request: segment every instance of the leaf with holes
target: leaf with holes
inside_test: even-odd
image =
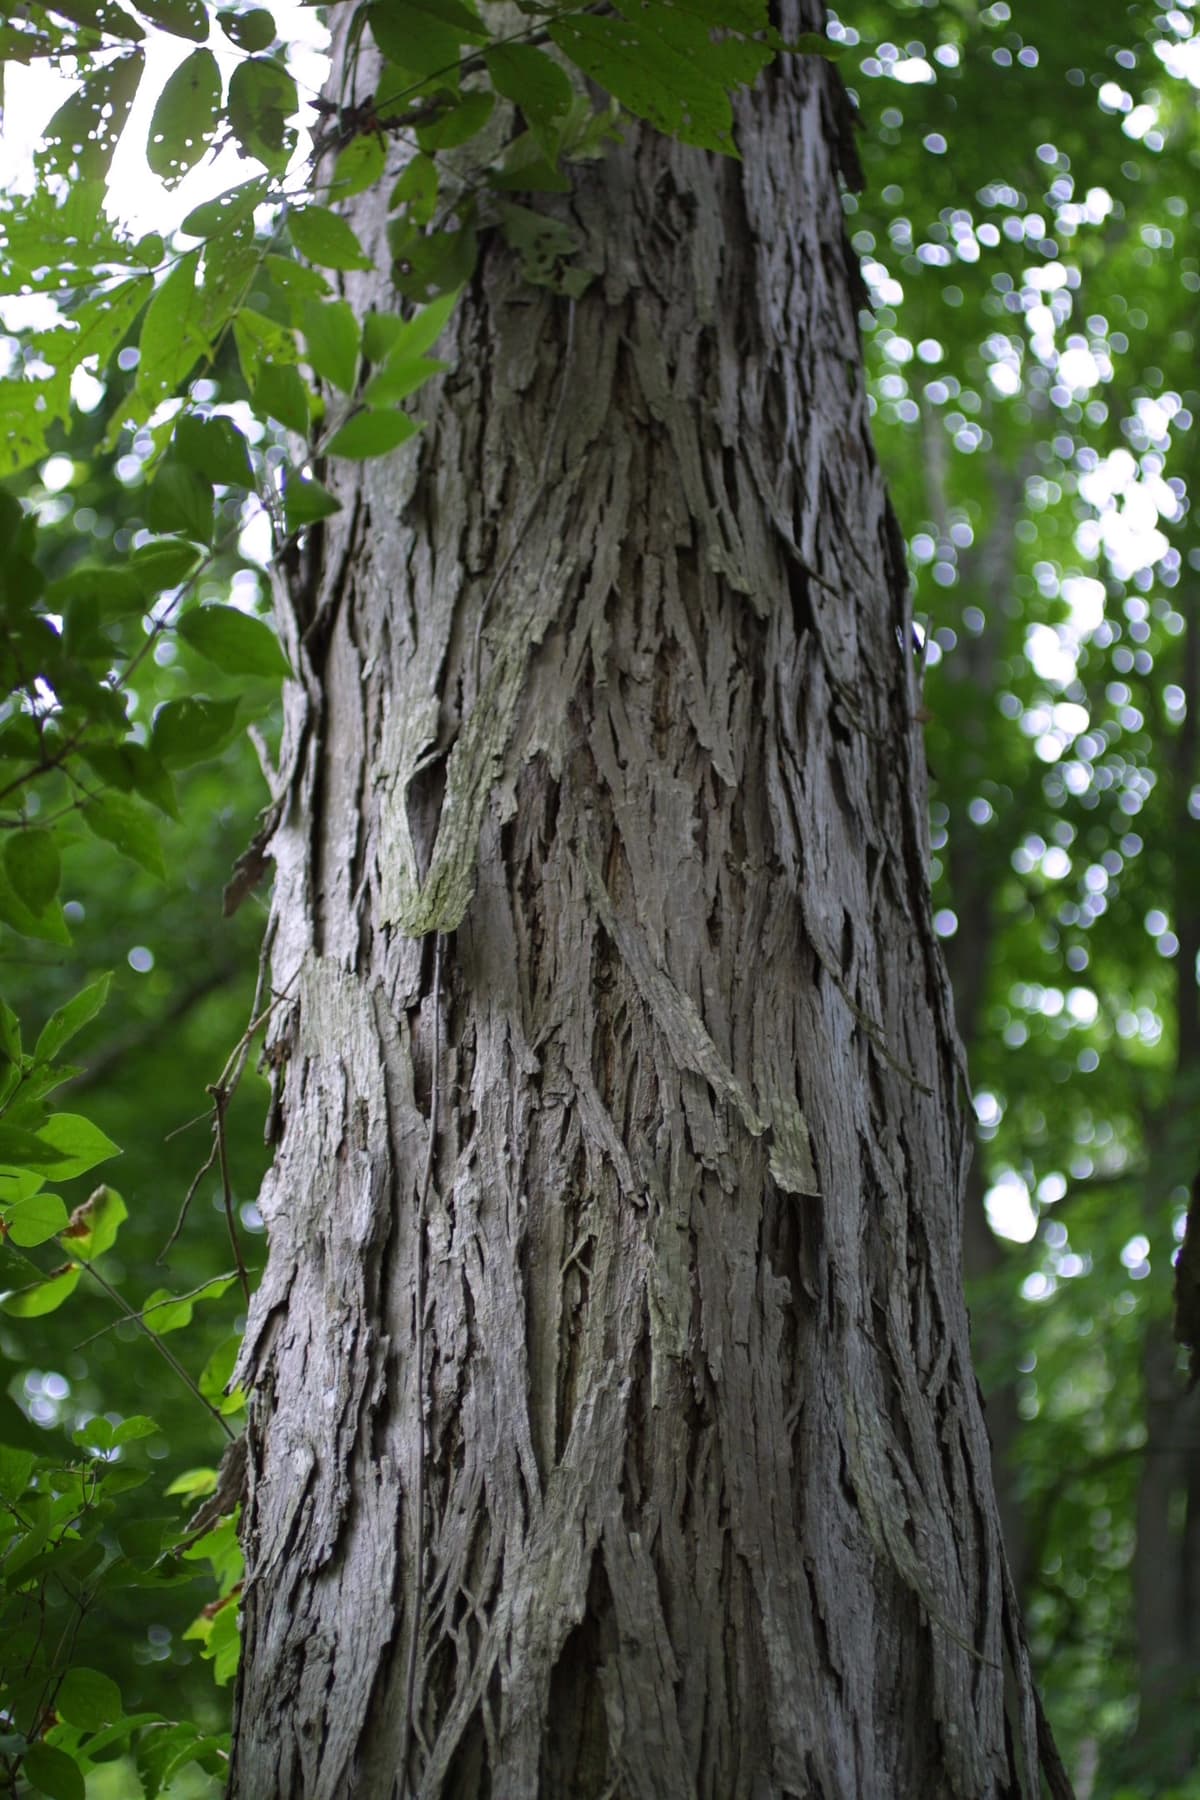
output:
[[[146,310],[139,341],[140,356],[136,386],[126,406],[138,424],[144,421],[165,396],[175,393],[199,357],[210,348],[203,326],[204,293],[197,286],[199,250],[185,254],[157,291]],[[114,429],[109,433],[115,442],[124,415],[119,408],[114,416]]]
[[[185,235],[201,238],[208,238],[235,228],[250,219],[256,206],[262,203],[267,189],[266,177],[260,177],[227,190],[216,198],[202,203],[187,214],[180,228]]]
[[[136,8],[143,16],[168,33],[200,43],[207,39],[209,31],[208,12],[203,0],[135,0]]]
[[[239,13],[224,8],[217,15],[222,30],[239,49],[253,54],[267,49],[274,41],[277,34],[275,21],[271,13],[262,8],[255,8]]]
[[[51,174],[70,175],[74,169],[82,181],[102,181],[106,176],[116,145],[127,121],[144,68],[145,58],[141,49],[123,54],[87,74],[46,125],[35,159],[41,170]]]
[[[771,58],[768,46],[732,36],[714,44],[709,20],[664,5],[645,4],[626,17],[579,15],[560,19],[548,27],[551,38],[572,62],[632,113],[649,121],[656,129],[692,145],[737,156],[732,134],[732,113],[727,89],[747,79],[747,70],[760,68]]]
[[[56,0],[52,10],[85,29],[135,41],[142,41],[146,35],[139,24],[110,0]]]
[[[576,231],[560,221],[518,205],[506,204],[501,206],[501,226],[505,239],[520,255],[522,276],[532,284],[558,289],[562,286],[565,262],[579,249],[580,240]]]
[[[230,80],[228,109],[231,128],[247,153],[261,161],[272,173],[283,173],[295,144],[295,133],[286,122],[297,112],[298,102],[295,84],[291,76],[274,62],[260,58],[252,58],[237,66]]]

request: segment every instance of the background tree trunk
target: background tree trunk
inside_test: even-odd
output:
[[[523,285],[511,256],[492,241],[451,331],[454,362],[413,452],[337,475],[346,509],[313,539],[283,616],[292,662],[273,917],[280,1142],[261,1202],[272,1244],[244,1355],[253,1382],[243,1659],[231,1794],[246,1800],[372,1796],[996,1796],[1038,1792],[1036,1703],[1002,1550],[961,1294],[959,1214],[966,1146],[949,990],[929,918],[923,764],[901,549],[872,452],[835,165],[848,114],[827,64],[789,60],[740,108],[741,163],[719,162],[634,129],[561,203],[584,232],[594,284],[575,306]],[[354,304],[393,305],[379,202],[364,197],[353,221],[379,252],[379,275],[349,283]]]

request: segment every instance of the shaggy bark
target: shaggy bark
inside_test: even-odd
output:
[[[597,279],[575,307],[523,285],[507,252],[491,243],[450,334],[453,363],[413,451],[338,476],[346,509],[310,547],[311,581],[283,610],[298,682],[289,695],[273,915],[280,1142],[262,1200],[271,1246],[243,1357],[252,1382],[243,1667],[230,1792],[244,1800],[397,1796],[993,1797],[1038,1792],[1036,1703],[1000,1539],[960,1288],[960,1201],[966,1144],[948,986],[929,920],[924,783],[901,549],[872,452],[835,166],[845,104],[826,64],[794,60],[740,108],[741,164],[703,157],[640,131],[577,178],[568,203]],[[391,304],[384,273],[350,284],[354,303]],[[381,219],[362,201],[354,221],[385,261]]]

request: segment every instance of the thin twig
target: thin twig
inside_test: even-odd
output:
[[[225,1129],[225,1118],[231,1091],[223,1086],[215,1084],[208,1089],[214,1101],[214,1132],[221,1173],[223,1205],[236,1267],[246,1304],[250,1305],[251,1293],[249,1279],[242,1252],[235,1217]]]
[[[261,961],[250,1022],[227,1058],[217,1082],[208,1086],[206,1090],[213,1100],[212,1120],[213,1146],[188,1188],[171,1232],[156,1261],[162,1265],[179,1237],[198,1187],[217,1161],[221,1166],[224,1203],[239,1274],[247,1302],[250,1296],[244,1261],[237,1238],[232,1206],[232,1191],[224,1133],[224,1120],[228,1105],[241,1080],[251,1043],[276,1006],[285,998],[294,976],[270,1001],[266,1007],[258,1010],[264,983],[264,970]],[[211,1115],[201,1113],[166,1135],[168,1141]]]
[[[233,1279],[237,1271],[232,1271],[210,1278],[191,1290],[155,1301],[127,1315],[144,1322],[151,1314],[171,1306],[185,1304],[202,1296],[216,1283]],[[122,1321],[112,1321],[76,1344],[75,1351],[81,1351],[116,1327]]]
[[[195,1380],[164,1343],[162,1339],[128,1303],[115,1287],[88,1261],[82,1265],[96,1282],[122,1311],[126,1317],[143,1331],[164,1359],[215,1420],[231,1441],[237,1435],[222,1414],[202,1392]]]

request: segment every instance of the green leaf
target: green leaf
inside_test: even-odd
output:
[[[430,223],[436,211],[439,183],[437,166],[432,157],[419,153],[413,156],[394,185],[389,200],[389,212],[404,207],[407,221],[414,225],[424,226]]]
[[[0,380],[0,474],[8,475],[28,467],[47,453],[46,432],[53,419],[48,411],[39,416],[35,410],[39,397],[39,384],[22,379],[18,380]]]
[[[359,326],[353,308],[343,300],[328,301],[304,300],[301,309],[301,319],[308,360],[317,374],[347,394],[353,391],[356,379],[359,347]]]
[[[573,228],[558,220],[517,205],[506,203],[500,206],[501,225],[505,239],[520,255],[522,276],[532,284],[557,288],[561,285],[565,263],[580,247],[580,237]]]
[[[209,238],[228,230],[232,230],[250,220],[256,207],[264,201],[268,185],[266,177],[258,178],[229,189],[214,199],[201,203],[187,214],[180,228],[184,234],[200,238]]]
[[[271,13],[263,9],[256,8],[242,13],[225,10],[220,11],[217,16],[222,29],[232,42],[245,52],[254,53],[267,49],[275,40],[277,33],[275,21]]]
[[[183,1296],[177,1296],[165,1289],[157,1289],[148,1298],[141,1309],[144,1322],[160,1336],[182,1328],[191,1322],[195,1305],[204,1301],[222,1297],[237,1279],[236,1275],[227,1275],[213,1280]]]
[[[156,713],[152,732],[151,747],[166,765],[187,766],[214,756],[231,740],[237,729],[238,700],[185,699],[165,703]]]
[[[262,248],[256,237],[252,219],[215,236],[206,245],[204,271],[204,328],[213,341],[222,336],[247,300],[252,286],[260,271]]]
[[[111,973],[106,973],[84,988],[62,1007],[53,1013],[43,1028],[37,1040],[34,1051],[35,1064],[51,1063],[62,1049],[102,1008],[106,1002],[112,978]]]
[[[410,396],[434,375],[447,369],[452,365],[441,361],[423,358],[408,359],[398,356],[391,358],[365,385],[362,398],[370,407],[380,407],[395,404]]]
[[[423,152],[455,148],[467,142],[484,128],[490,117],[494,106],[494,96],[490,91],[482,89],[466,93],[458,104],[447,110],[437,121],[417,129],[418,142]]]
[[[309,402],[308,391],[298,369],[293,365],[264,362],[258,368],[257,378],[253,385],[253,405],[259,416],[272,418],[301,437],[307,435],[309,424]]]
[[[125,1444],[161,1434],[161,1428],[157,1421],[146,1415],[132,1415],[125,1418],[114,1428],[112,1442],[114,1447],[120,1447]]]
[[[407,359],[420,357],[437,342],[449,321],[459,300],[461,290],[453,290],[432,301],[407,320],[391,314],[368,313],[364,325],[364,350],[370,361],[378,363],[397,355]]]
[[[550,37],[579,68],[631,112],[682,142],[736,156],[732,133],[732,114],[727,89],[745,80],[770,59],[770,48],[731,36],[714,45],[709,21],[660,4],[643,4],[627,18],[576,15],[550,23]]]
[[[516,44],[500,44],[489,47],[485,53],[489,74],[498,93],[518,105],[528,121],[535,125],[549,124],[569,110],[573,97],[573,89],[565,71],[549,56],[532,46]]]
[[[85,1731],[96,1731],[120,1718],[124,1709],[121,1691],[112,1679],[101,1672],[85,1667],[71,1667],[64,1677],[56,1699],[56,1711],[65,1722]]]
[[[35,1791],[55,1800],[86,1800],[84,1776],[76,1761],[64,1751],[43,1742],[34,1742],[29,1747],[23,1760],[23,1772]]]
[[[4,1167],[58,1174],[64,1159],[49,1140],[40,1133],[15,1124],[0,1121],[0,1162]]]
[[[82,809],[83,820],[94,835],[110,843],[124,855],[160,879],[166,879],[166,868],[156,827],[152,819],[138,803],[123,796],[110,794],[87,803]]]
[[[214,1402],[231,1399],[226,1390],[236,1365],[241,1346],[241,1335],[235,1333],[225,1337],[212,1352],[199,1378],[198,1384],[203,1395]]]
[[[341,503],[318,482],[301,476],[297,471],[288,470],[284,492],[285,523],[290,533],[340,511]]]
[[[68,1224],[68,1215],[65,1205],[59,1196],[47,1193],[39,1193],[5,1211],[11,1242],[22,1248],[34,1247],[53,1237]]]
[[[363,399],[373,407],[398,403],[415,391],[434,375],[451,365],[427,357],[423,354],[440,336],[458,301],[458,291],[451,291],[420,310],[411,320],[404,321],[393,315],[368,314],[364,324],[364,347],[371,360],[381,364],[363,389]]]
[[[13,1317],[31,1318],[44,1316],[56,1310],[74,1291],[81,1277],[82,1269],[74,1263],[70,1263],[52,1272],[49,1276],[0,1297],[0,1310]]]
[[[69,371],[94,356],[98,370],[105,369],[128,335],[137,317],[154,293],[153,277],[141,273],[74,305],[62,325],[41,333],[36,340],[40,354],[66,378],[66,388],[69,396]]]
[[[191,647],[229,674],[275,677],[290,675],[291,671],[274,632],[265,622],[229,605],[208,604],[186,612],[178,623],[177,633]]]
[[[213,494],[211,486],[178,458],[166,457],[162,462],[147,492],[146,520],[154,531],[177,532],[198,543],[211,545],[213,526]]]
[[[780,46],[795,54],[808,54],[817,55],[831,61],[838,61],[850,48],[849,44],[832,40],[822,34],[814,32],[804,32]]]
[[[6,834],[4,849],[4,866],[9,883],[20,900],[35,915],[42,913],[58,893],[61,875],[61,867],[58,849],[53,833],[43,829],[28,829]]]
[[[478,253],[478,237],[471,227],[465,225],[456,230],[435,232],[426,236],[402,232],[402,243],[396,247],[397,260],[394,266],[394,275],[397,288],[407,298],[422,302],[430,300],[434,295],[461,288],[473,273]]]
[[[7,1064],[20,1070],[22,1051],[22,1044],[19,1020],[16,1014],[4,1001],[0,999],[0,1069]]]
[[[377,0],[372,12],[372,30],[378,20],[389,20],[399,28],[406,26],[420,30],[421,19],[444,24],[455,32],[458,40],[469,42],[486,42],[488,34],[475,11],[461,0]]]
[[[478,19],[454,0],[433,0],[427,5],[420,4],[420,0],[377,0],[370,10],[369,21],[376,43],[385,57],[400,68],[421,77],[445,74],[455,79],[463,42],[485,42],[487,36]]]
[[[178,419],[175,432],[175,448],[181,459],[211,482],[229,486],[251,487],[254,480],[246,441],[230,419],[220,415],[206,418],[191,414]]]
[[[173,1479],[163,1492],[169,1497],[184,1496],[190,1501],[204,1497],[216,1491],[218,1483],[218,1471],[210,1466],[190,1469]],[[0,1449],[0,1458],[4,1452]]]
[[[148,599],[156,598],[161,592],[182,586],[198,568],[203,558],[191,543],[182,542],[176,538],[167,537],[147,541],[132,552],[128,564],[129,571],[140,584],[144,596]]]
[[[202,0],[135,0],[138,12],[168,33],[200,43],[207,39],[209,30],[207,9]]]
[[[420,423],[401,411],[373,412],[363,411],[354,416],[334,434],[325,447],[328,454],[361,460],[386,454],[415,435]]]
[[[119,1147],[98,1127],[83,1116],[65,1113],[52,1114],[39,1128],[39,1137],[50,1146],[60,1160],[53,1165],[54,1179],[64,1181],[86,1172],[98,1164],[121,1154]]]
[[[84,559],[48,588],[47,599],[58,611],[65,611],[69,603],[76,599],[94,601],[105,614],[139,613],[143,611],[144,590],[129,569]],[[36,744],[30,755],[36,757]]]
[[[74,90],[45,126],[35,160],[42,171],[88,181],[104,181],[119,138],[128,118],[146,62],[142,50],[135,50],[123,54],[85,74]]]
[[[204,157],[215,133],[221,98],[221,74],[214,54],[206,48],[193,51],[175,70],[164,85],[152,118],[145,152],[149,168],[169,186],[176,183]]]
[[[176,393],[199,356],[211,347],[202,328],[205,298],[196,285],[199,250],[185,254],[157,291],[146,310],[139,341],[140,354],[136,386],[131,401],[137,422],[146,419],[164,397]]]
[[[0,1496],[9,1501],[18,1501],[27,1488],[37,1459],[33,1450],[15,1448],[7,1444],[0,1444]]]
[[[262,367],[269,363],[284,367],[294,366],[300,353],[292,329],[248,308],[241,308],[234,317],[233,330],[240,364],[248,387],[253,388],[258,381]]]
[[[111,1248],[115,1242],[121,1225],[128,1216],[126,1205],[117,1191],[103,1184],[94,1190],[87,1200],[74,1210],[68,1227],[60,1235],[60,1240],[71,1253],[85,1262],[93,1261]]]
[[[373,265],[350,226],[337,214],[322,206],[310,204],[302,208],[295,208],[288,214],[288,224],[293,243],[308,260],[320,266],[344,270],[369,270]]]
[[[10,1168],[0,1168],[0,1204],[9,1204],[23,1199],[38,1191],[44,1184],[46,1176],[26,1167]],[[0,1240],[0,1262],[6,1252],[6,1246]],[[0,1280],[8,1281],[9,1276],[0,1271]]]
[[[407,321],[397,314],[368,311],[364,317],[362,339],[364,357],[371,363],[377,365],[382,364],[391,353],[405,329]]]
[[[139,42],[146,36],[140,25],[109,0],[55,0],[53,11],[90,31],[97,31]]]
[[[298,261],[295,257],[268,253],[264,259],[264,270],[283,298],[290,303],[298,303],[304,299],[318,298],[330,293],[330,284],[319,272]]]
[[[286,123],[297,111],[298,103],[294,80],[281,67],[265,59],[252,58],[235,68],[229,87],[228,112],[231,128],[247,153],[262,162],[272,173],[283,173],[294,146],[295,134]]]
[[[386,164],[386,151],[381,137],[374,134],[363,134],[354,138],[342,150],[338,156],[330,186],[330,196],[339,199],[350,197],[372,186],[383,174]]]
[[[145,746],[131,740],[119,745],[82,745],[80,753],[106,784],[124,793],[137,792],[172,819],[179,819],[179,810],[173,781],[157,754]]]

